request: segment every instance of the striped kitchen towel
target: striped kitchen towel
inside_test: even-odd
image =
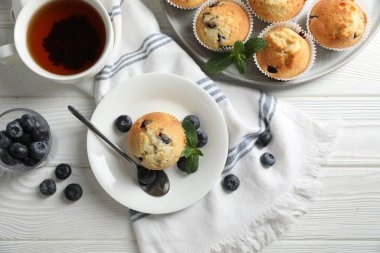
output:
[[[131,219],[141,253],[170,253],[229,252],[234,253],[245,252],[250,253],[259,251],[284,232],[299,216],[303,215],[319,190],[318,171],[325,160],[337,129],[332,125],[321,126],[298,111],[273,97],[253,89],[237,87],[222,83],[216,83],[205,75],[192,59],[168,36],[161,33],[155,18],[149,10],[138,0],[103,0],[114,25],[116,43],[113,54],[104,68],[92,81],[78,85],[94,96],[96,101],[100,101],[112,87],[135,75],[151,72],[164,72],[178,74],[194,81],[213,97],[223,113],[228,127],[230,148],[224,170],[220,180],[205,197],[190,207],[174,213],[162,215],[151,215],[130,210]],[[221,185],[222,178],[229,173],[237,175],[241,181],[240,188],[233,193],[225,191]],[[258,137],[265,129],[265,121],[269,122],[273,140],[268,147],[258,149],[255,144]],[[261,165],[259,158],[265,151],[276,155],[277,161],[273,167],[265,168]],[[20,0],[13,0],[15,9]]]

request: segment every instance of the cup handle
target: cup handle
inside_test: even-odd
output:
[[[8,65],[20,62],[20,59],[18,55],[14,44],[5,44],[7,45],[0,46],[0,63],[7,65]]]

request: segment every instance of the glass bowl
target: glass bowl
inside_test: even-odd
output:
[[[41,159],[37,159],[32,160],[34,164],[29,166],[23,163],[28,163],[23,159],[16,159],[16,165],[10,165],[4,162],[3,161],[3,156],[7,156],[2,152],[8,152],[9,156],[8,147],[0,150],[0,170],[12,172],[23,172],[31,170],[41,166],[46,160],[49,154],[51,147],[52,143],[52,139],[50,127],[47,121],[37,112],[30,109],[22,108],[14,108],[1,113],[0,116],[0,132],[5,131],[8,123],[17,119],[19,119],[25,114],[30,114],[35,121],[37,126],[43,126],[47,128],[48,132],[48,139],[43,141],[47,144],[47,151]],[[21,137],[17,139],[12,139],[12,143],[19,142],[28,147],[28,151],[30,148],[30,143],[34,142],[32,133],[24,133],[22,141]],[[29,135],[25,137],[24,135]]]

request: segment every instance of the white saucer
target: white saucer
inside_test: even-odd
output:
[[[153,197],[142,191],[138,185],[136,168],[109,147],[89,130],[87,137],[87,147],[90,164],[96,178],[107,193],[120,203],[134,210],[146,213],[158,214],[174,212],[185,208],[193,204],[209,192],[218,180],[225,165],[228,149],[228,132],[223,116],[218,106],[211,96],[195,83],[176,75],[160,73],[152,73],[136,76],[114,87],[97,107],[91,119],[92,123],[96,126],[110,139],[126,150],[126,142],[128,134],[124,134],[117,131],[114,126],[114,121],[119,115],[126,114],[136,120],[143,115],[150,112],[166,112],[175,116],[181,121],[186,115],[193,114],[199,116],[201,123],[201,129],[208,134],[209,142],[202,150],[204,156],[200,158],[200,166],[196,173],[188,175],[174,166],[165,170],[168,175],[171,184],[170,191],[163,197]]]

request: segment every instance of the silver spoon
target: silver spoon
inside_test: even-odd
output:
[[[140,188],[144,191],[150,195],[158,197],[165,195],[169,191],[170,187],[170,182],[165,172],[161,171],[154,171],[151,173],[156,173],[156,177],[154,181],[150,184],[143,184],[138,180]],[[131,163],[135,165],[138,170],[143,168],[132,159],[119,147],[102,134],[96,127],[81,114],[73,107],[69,105],[68,108],[71,113],[83,123],[92,131],[102,139],[108,144],[123,157]]]

